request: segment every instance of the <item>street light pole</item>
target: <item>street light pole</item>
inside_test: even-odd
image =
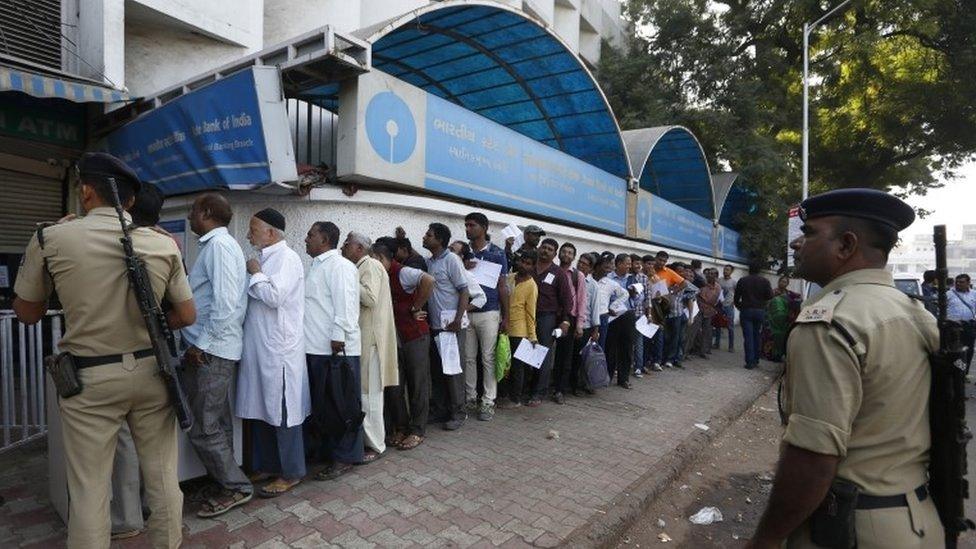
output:
[[[809,37],[813,29],[851,2],[851,0],[845,0],[812,23],[804,23],[803,30],[803,103],[802,107],[803,113],[802,144],[802,198],[806,199],[809,194]]]

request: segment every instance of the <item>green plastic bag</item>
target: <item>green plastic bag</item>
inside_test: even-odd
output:
[[[496,344],[495,351],[495,373],[496,381],[500,381],[506,377],[510,369],[512,357],[511,352],[510,341],[507,334],[499,334]]]

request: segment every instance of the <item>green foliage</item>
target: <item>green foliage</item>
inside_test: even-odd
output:
[[[743,240],[749,252],[766,257],[783,258],[788,205],[798,202],[801,194],[802,30],[805,21],[816,21],[840,0],[723,0],[629,0],[626,10],[637,32],[623,51],[605,47],[598,75],[623,129],[670,124],[686,125],[701,139],[713,171],[728,169],[740,172],[740,180],[760,195],[760,211],[744,221]],[[838,187],[865,186],[919,195],[938,185],[937,176],[951,177],[955,168],[976,153],[976,4],[971,0],[854,0],[845,10],[822,25],[811,35],[810,144],[810,184],[811,194]]]

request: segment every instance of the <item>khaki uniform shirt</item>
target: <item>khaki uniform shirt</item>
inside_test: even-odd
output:
[[[805,302],[788,340],[783,409],[789,418],[783,441],[794,446],[825,455],[841,456],[837,476],[856,483],[866,493],[872,495],[893,495],[906,493],[925,483],[930,444],[928,401],[931,374],[928,355],[939,347],[936,321],[921,304],[909,298],[895,288],[891,274],[883,270],[865,269],[843,275],[826,286],[819,295]]]
[[[97,356],[135,352],[152,347],[134,293],[130,288],[121,241],[122,231],[115,210],[111,208],[94,208],[85,218],[44,228],[44,249],[40,247],[36,234],[29,243],[15,285],[15,293],[22,299],[33,302],[46,302],[55,286],[64,310],[66,332],[59,344],[60,349],[78,356]],[[147,228],[138,228],[131,232],[135,253],[144,260],[153,290],[158,300],[179,303],[191,299],[192,295],[176,244],[172,239]],[[44,262],[45,257],[51,277],[45,271]]]

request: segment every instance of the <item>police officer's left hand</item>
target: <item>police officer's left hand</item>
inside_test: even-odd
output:
[[[246,266],[248,273],[253,275],[261,271],[260,262],[256,258],[252,258],[247,261]]]

